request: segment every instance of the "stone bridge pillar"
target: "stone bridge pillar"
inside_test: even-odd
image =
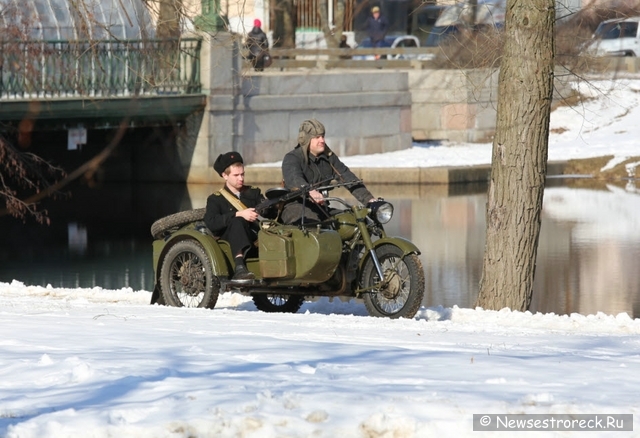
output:
[[[236,149],[235,140],[238,124],[235,117],[238,99],[241,67],[238,38],[224,31],[213,34],[205,34],[201,54],[201,80],[204,93],[207,97],[206,107],[202,113],[190,115],[179,141],[179,149],[186,152],[181,158],[182,164],[187,170],[187,183],[209,183],[222,181],[211,166],[219,154]]]

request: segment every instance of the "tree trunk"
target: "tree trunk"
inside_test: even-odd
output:
[[[527,311],[532,297],[547,161],[550,109],[552,96],[554,55],[553,27],[555,15],[554,0],[508,0],[505,27],[505,42],[499,78],[498,110],[496,136],[493,143],[491,176],[489,184],[486,217],[486,244],[483,262],[483,269],[476,306],[496,310],[507,307],[513,310]]]
[[[477,11],[478,6],[477,1],[478,0],[468,0],[468,8],[467,15],[465,18],[468,26],[472,28],[476,25]]]
[[[344,27],[345,7],[344,0],[337,0],[334,11],[334,25],[332,28],[328,15],[328,2],[323,2],[319,7],[320,23],[325,39],[328,48],[338,48]]]
[[[295,15],[296,17],[295,6],[293,0],[276,0],[271,3],[271,13],[275,19],[272,20],[273,26],[273,47],[286,48],[295,48],[295,32],[296,24]]]
[[[156,32],[157,37],[161,39],[170,38],[179,38],[181,33],[180,22],[183,15],[182,8],[182,0],[169,0],[159,2],[159,9],[158,22]]]

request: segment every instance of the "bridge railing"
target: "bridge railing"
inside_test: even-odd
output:
[[[292,69],[338,69],[342,68],[351,69],[423,69],[434,68],[434,58],[441,50],[436,47],[401,47],[391,48],[385,47],[383,48],[359,48],[349,49],[345,48],[321,49],[271,49],[270,53],[274,63],[268,68],[285,70]],[[377,55],[381,59],[375,59]]]
[[[90,97],[94,98],[196,94],[201,92],[200,69],[201,39],[136,40],[48,41],[0,41],[0,99],[29,99]]]
[[[292,49],[276,48],[269,50],[273,61],[268,70],[288,70],[311,69],[317,70],[340,69],[435,69],[442,68],[443,62],[436,62],[436,57],[440,56],[442,61],[444,53],[440,47],[404,47],[388,48],[372,48]],[[640,72],[640,57],[584,57],[585,67],[589,72],[613,72],[611,71],[634,73]],[[252,66],[247,62],[244,67],[248,69]],[[457,68],[453,64],[448,68]],[[381,59],[375,59],[378,54]]]

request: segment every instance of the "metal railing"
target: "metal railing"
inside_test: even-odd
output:
[[[344,48],[320,49],[271,49],[270,53],[273,60],[270,70],[277,69],[281,70],[306,68],[311,69],[331,69],[338,68],[355,69],[359,68],[366,69],[427,69],[435,67],[434,58],[441,50],[436,47],[399,47],[393,48],[385,47],[383,48],[360,48],[348,49]],[[382,59],[375,59],[378,54]]]
[[[201,92],[200,71],[201,39],[148,40],[48,41],[0,41],[0,99],[33,99],[90,97],[95,98],[196,94]]]
[[[363,48],[343,49],[339,48],[325,49],[285,49],[277,48],[269,50],[273,61],[268,71],[281,70],[315,69],[319,70],[334,69],[434,69],[443,68],[442,56],[443,52],[440,47],[401,47],[391,48],[385,47],[383,48]],[[640,57],[584,57],[586,64],[583,68],[587,71],[595,73],[602,72],[619,72],[636,73],[640,72]],[[375,59],[375,55],[382,55],[381,59]],[[441,59],[440,63],[436,61],[438,55]],[[251,68],[250,64],[245,64],[247,69]]]

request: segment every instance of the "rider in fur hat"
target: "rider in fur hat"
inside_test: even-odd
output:
[[[304,186],[321,182],[330,178],[339,182],[357,182],[347,187],[355,198],[363,204],[376,200],[365,186],[350,170],[325,143],[325,126],[316,119],[308,119],[301,123],[298,135],[298,143],[294,149],[286,154],[282,163],[282,170],[285,187],[291,190],[299,189]],[[299,223],[304,215],[304,223],[317,222],[327,218],[323,212],[324,198],[322,194],[316,190],[309,191],[309,197],[313,202],[307,201],[304,209],[301,200],[287,204],[284,208],[281,218],[284,223]]]

